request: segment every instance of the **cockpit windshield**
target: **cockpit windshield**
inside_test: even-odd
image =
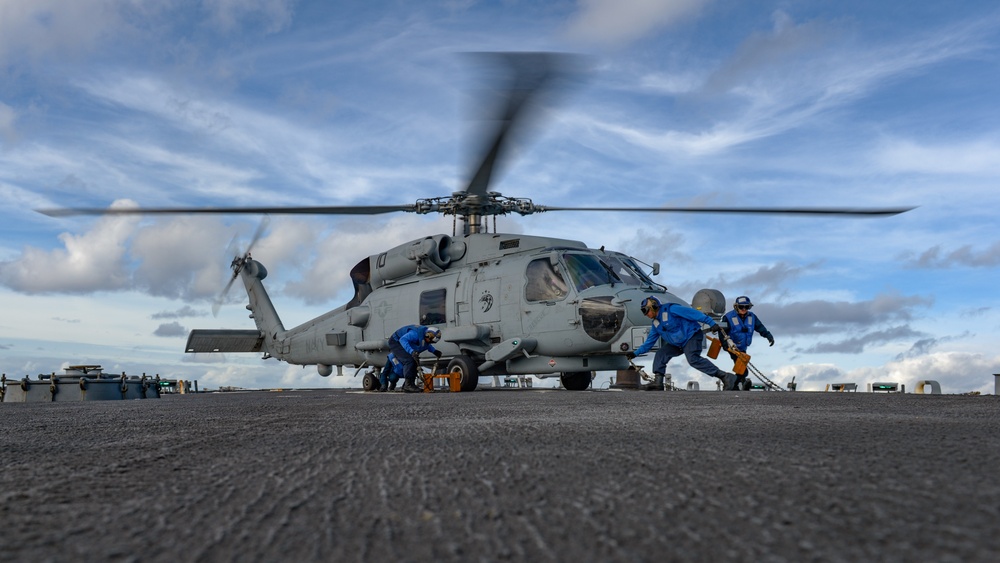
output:
[[[566,265],[572,281],[577,291],[600,285],[621,285],[637,287],[654,285],[630,258],[611,255],[598,256],[594,254],[578,253],[565,253],[561,256]]]
[[[577,292],[595,286],[617,283],[621,281],[597,256],[588,254],[565,253],[563,258]]]

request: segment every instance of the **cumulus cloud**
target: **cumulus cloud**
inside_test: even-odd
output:
[[[442,219],[433,221],[434,225],[429,225],[421,218],[410,216],[398,216],[374,228],[372,221],[350,220],[338,226],[337,230],[326,233],[324,237],[317,241],[311,261],[305,264],[301,279],[289,282],[284,289],[284,293],[301,299],[308,304],[324,303],[338,296],[345,301],[353,295],[353,288],[348,274],[357,261],[388,250],[395,246],[417,238],[419,234],[444,231],[450,233],[451,221]]]
[[[158,326],[153,333],[155,336],[162,337],[182,337],[187,335],[187,329],[175,321],[171,323],[165,323]]]
[[[566,32],[570,39],[591,43],[614,45],[624,44],[648,34],[660,28],[694,16],[712,0],[579,0],[580,10],[573,16],[568,24]]]
[[[106,216],[97,220],[91,230],[81,235],[63,233],[58,236],[65,247],[49,251],[28,247],[17,260],[0,262],[0,283],[17,291],[28,293],[83,293],[106,290],[110,291],[127,288],[130,283],[126,257],[126,245],[138,221],[137,217],[125,216]],[[114,203],[113,207],[134,206],[133,202],[122,200]]]
[[[849,377],[860,382],[886,381],[897,382],[905,385],[908,392],[914,391],[918,380],[935,380],[941,384],[943,393],[964,393],[974,391],[983,393],[992,392],[994,386],[993,373],[1000,373],[1000,356],[988,356],[981,354],[954,352],[942,352],[910,358],[904,358],[882,366],[861,368],[850,372]]]
[[[974,250],[971,245],[965,245],[950,251],[943,250],[940,244],[934,246],[915,257],[911,254],[901,256],[906,267],[914,269],[947,269],[955,267],[989,268],[1000,265],[1000,242],[996,242],[983,250]]]
[[[941,352],[915,357],[898,359],[882,365],[845,370],[831,364],[801,364],[784,366],[769,374],[769,378],[783,386],[794,377],[800,391],[822,391],[830,383],[856,383],[860,392],[864,390],[869,382],[895,382],[906,386],[907,392],[915,392],[917,381],[932,380],[939,382],[943,393],[964,393],[974,391],[991,394],[994,386],[992,373],[1000,373],[1000,356],[954,352]]]
[[[223,288],[229,257],[223,255],[223,241],[230,239],[230,231],[219,219],[213,218],[182,216],[164,222],[160,221],[139,230],[134,236],[130,251],[132,256],[138,263],[132,275],[133,286],[151,295],[162,296],[187,300],[213,297]]]

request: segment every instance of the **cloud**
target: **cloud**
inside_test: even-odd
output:
[[[306,304],[324,304],[339,295],[345,302],[353,295],[353,288],[350,281],[349,272],[359,260],[389,250],[395,246],[434,232],[451,232],[451,221],[444,219],[428,220],[412,216],[398,216],[382,223],[375,223],[371,220],[351,219],[339,225],[337,230],[327,232],[324,237],[316,241],[310,262],[300,263],[304,270],[300,280],[289,282],[284,289],[284,294],[302,299]]]
[[[71,54],[91,50],[100,40],[115,29],[121,22],[116,9],[121,0],[76,0],[72,2],[64,2],[60,0],[6,0],[0,4],[0,62],[20,54],[32,59],[54,53]]]
[[[685,238],[683,234],[669,228],[665,227],[652,233],[643,228],[639,228],[633,237],[621,242],[621,251],[632,256],[656,256],[667,262],[674,263],[683,263],[691,261],[691,256],[680,249],[685,245]]]
[[[969,308],[962,310],[960,314],[964,317],[981,317],[985,315],[993,309],[989,306],[982,306],[984,307]]]
[[[873,299],[855,302],[814,300],[793,302],[785,304],[768,303],[759,305],[754,309],[772,332],[790,335],[822,334],[875,326],[892,322],[907,321],[914,319],[913,310],[918,307],[928,307],[934,301],[930,298],[903,294],[893,292],[876,295]]]
[[[813,353],[817,354],[830,353],[861,354],[869,346],[882,344],[909,338],[924,336],[924,334],[913,330],[906,326],[896,326],[883,330],[870,332],[863,335],[833,342],[820,342],[810,347],[796,350],[801,353]]]
[[[738,295],[749,295],[754,302],[769,295],[781,293],[795,280],[799,278],[804,274],[819,267],[821,263],[815,262],[799,266],[782,261],[771,265],[763,265],[748,273],[731,276],[722,275],[702,281],[686,282],[674,287],[682,294],[692,294],[699,289],[707,287],[719,289],[725,294],[730,293],[733,299]]]
[[[1000,356],[991,357],[980,354],[953,352],[940,352],[916,357],[908,357],[889,362],[883,365],[858,368],[848,371],[831,364],[800,364],[783,366],[767,376],[783,386],[794,377],[800,391],[822,391],[830,383],[857,383],[859,391],[864,391],[869,382],[896,382],[905,385],[907,392],[915,392],[917,381],[932,380],[940,382],[943,394],[972,392],[991,393],[994,385],[992,374],[1000,372]]]
[[[16,115],[14,109],[0,101],[0,140],[8,142],[13,142],[16,137],[15,123]]]
[[[901,259],[905,261],[905,267],[913,269],[949,269],[954,267],[990,268],[1000,265],[1000,242],[996,242],[984,249],[977,251],[970,245],[965,245],[950,251],[943,251],[941,245],[936,245],[925,251],[915,258],[910,254],[901,255]]]
[[[914,358],[926,355],[930,353],[932,349],[942,344],[958,340],[963,340],[970,337],[971,333],[967,331],[957,336],[949,336],[938,338],[923,338],[914,343],[909,350],[896,356],[896,361],[901,361],[910,358]]]
[[[979,175],[993,178],[1000,174],[1000,144],[993,140],[958,141],[952,140],[947,143],[921,144],[911,140],[887,139],[874,152],[872,159],[883,171],[896,174],[908,173],[944,175]]]
[[[48,251],[28,247],[17,260],[0,262],[0,283],[17,291],[25,293],[86,293],[96,291],[126,289],[129,285],[129,274],[125,258],[127,241],[139,219],[134,216],[106,216],[97,220],[91,230],[81,235],[63,233],[58,236],[65,248]],[[135,204],[126,200],[114,202],[113,207],[131,206]]]
[[[948,60],[966,56],[990,47],[985,39],[992,31],[993,23],[988,19],[940,28],[930,33],[910,36],[890,45],[855,44],[845,32],[817,21],[797,23],[786,13],[779,11],[773,17],[774,23],[770,32],[753,34],[737,48],[732,58],[719,64],[715,71],[707,75],[701,87],[688,93],[688,103],[714,104],[719,118],[694,130],[665,129],[657,122],[608,122],[595,115],[579,113],[573,117],[575,128],[593,134],[610,133],[623,142],[663,155],[705,156],[721,153],[733,147],[803,127],[823,115],[866,97],[891,82]],[[986,163],[985,154],[974,162]]]
[[[189,300],[215,297],[224,286],[229,257],[224,255],[224,241],[231,239],[231,229],[225,227],[220,219],[191,216],[182,216],[165,221],[158,221],[136,232],[131,247],[131,255],[138,263],[132,275],[132,286],[151,295]]]
[[[153,314],[149,317],[154,320],[165,319],[172,319],[207,316],[207,312],[203,311],[199,311],[189,306],[185,305],[185,306],[175,311],[165,311]]]
[[[165,323],[158,326],[153,333],[155,336],[162,337],[182,337],[187,335],[187,329],[175,321],[171,323]]]
[[[1000,372],[1000,356],[989,357],[982,354],[955,352],[941,352],[917,357],[909,357],[890,362],[884,366],[860,368],[852,371],[849,376],[858,382],[890,381],[906,384],[907,392],[915,391],[917,381],[926,380],[935,380],[941,384],[943,393],[964,393],[977,390],[982,393],[992,392],[994,385],[992,374]]]
[[[188,9],[187,2],[136,2],[132,0],[74,0],[70,2],[59,0],[4,0],[0,5],[0,61],[18,56],[37,59],[52,55],[77,55],[99,49],[104,44],[119,38],[149,41],[149,36],[157,34],[172,24],[172,19]],[[272,34],[289,27],[294,15],[293,0],[203,0],[198,18],[215,36],[220,32],[230,35],[238,31],[260,29],[265,34]],[[194,35],[188,28],[186,35]]]
[[[590,43],[613,45],[621,45],[646,35],[660,28],[694,16],[712,0],[579,0],[580,9],[567,24],[566,33],[570,39]]]

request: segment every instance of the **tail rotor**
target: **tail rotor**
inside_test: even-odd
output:
[[[227,296],[229,291],[242,270],[251,258],[251,251],[253,247],[262,236],[266,229],[269,223],[269,216],[264,215],[261,221],[243,252],[238,251],[237,238],[235,235],[227,247],[227,254],[234,255],[230,267],[232,270],[232,274],[228,282],[213,302],[212,309],[213,316],[217,316],[219,311]]]

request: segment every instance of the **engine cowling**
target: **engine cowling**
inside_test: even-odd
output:
[[[400,245],[382,254],[370,256],[371,268],[370,282],[373,287],[380,287],[385,284],[414,274],[433,273],[443,272],[451,263],[452,257],[456,252],[452,252],[452,238],[447,235],[435,235]],[[464,250],[456,247],[455,251]]]

